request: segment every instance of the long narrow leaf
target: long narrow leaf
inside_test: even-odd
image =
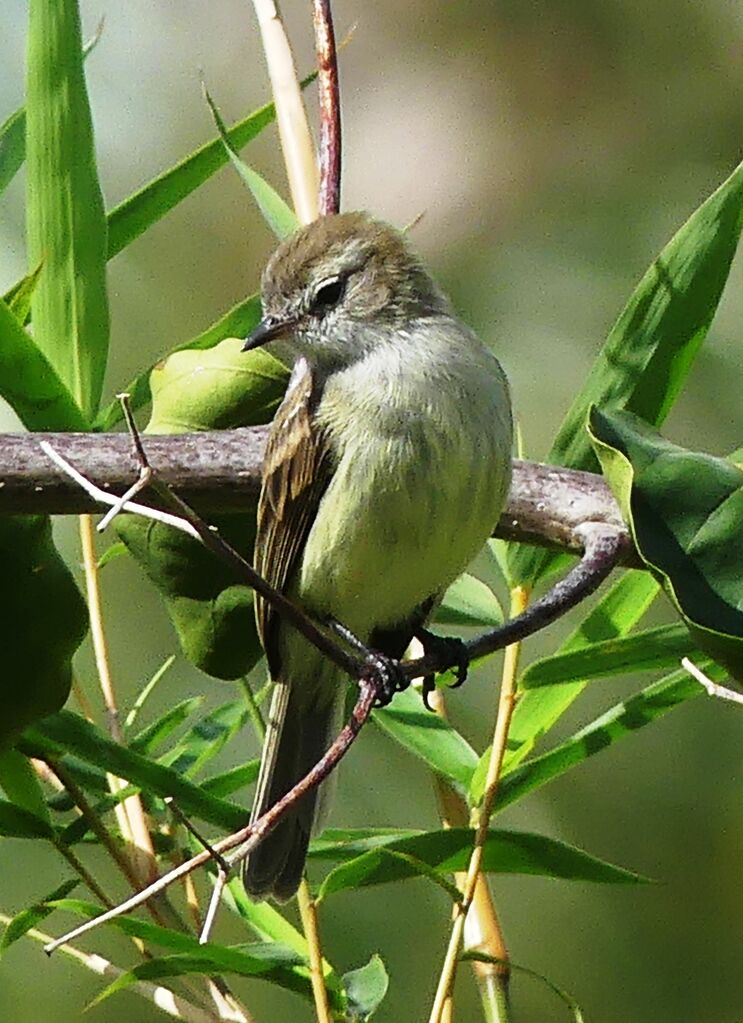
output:
[[[576,468],[596,468],[596,462],[585,427],[588,410],[594,404],[603,409],[625,408],[657,426],[663,421],[680,392],[717,309],[743,225],[743,164],[697,209],[656,258],[632,294],[593,365],[586,382],[575,399],[562,424],[547,460]],[[510,562],[515,577],[522,583],[535,583],[549,567],[555,555],[532,548],[521,548]]]
[[[88,422],[65,384],[5,303],[0,299],[0,394],[11,406],[27,429],[35,431],[83,431],[88,429]]]
[[[28,729],[24,736],[24,746],[59,755],[70,752],[102,769],[112,772],[144,789],[162,797],[173,796],[182,811],[226,829],[234,830],[245,824],[245,812],[242,808],[207,794],[170,768],[154,763],[129,749],[114,742],[87,721],[67,710],[43,719],[35,728]]]
[[[551,751],[516,768],[501,781],[496,809],[502,809],[626,736],[651,723],[682,703],[703,693],[702,688],[682,669],[668,675],[615,706]],[[724,670],[715,665],[705,665],[704,670],[713,681],[721,681],[725,676]]]
[[[95,414],[100,400],[108,352],[109,324],[105,274],[107,225],[96,168],[91,117],[84,75],[79,12],[75,0],[30,0],[27,66],[27,229],[30,266],[44,265],[33,299],[34,338],[88,418]]]

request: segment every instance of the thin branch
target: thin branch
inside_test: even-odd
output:
[[[339,83],[336,45],[330,0],[313,0],[313,17],[318,68],[318,79],[320,118],[320,174],[319,211],[322,216],[339,213],[340,207],[342,142]]]
[[[330,1007],[323,969],[323,957],[320,937],[316,903],[312,898],[306,873],[300,884],[297,894],[298,903],[303,930],[308,944],[311,983],[316,1014],[318,1023],[332,1023],[333,1018]]]
[[[221,854],[231,851],[226,859],[233,866],[246,857],[277,825],[287,811],[327,777],[349,750],[370,715],[378,696],[377,682],[369,677],[359,681],[359,696],[349,720],[325,754],[305,777],[253,824],[248,825],[214,844],[214,849]],[[67,934],[45,946],[46,953],[51,953],[62,944],[141,905],[211,859],[210,851],[203,850],[115,908],[85,922]]]

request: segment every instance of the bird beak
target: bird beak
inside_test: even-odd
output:
[[[245,340],[242,351],[250,351],[288,333],[294,325],[294,320],[283,320],[273,316],[265,316]]]

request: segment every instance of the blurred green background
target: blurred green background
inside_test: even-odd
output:
[[[591,360],[633,286],[660,247],[739,160],[743,133],[743,7],[721,0],[562,2],[531,0],[410,0],[406,3],[336,0],[337,35],[358,26],[341,59],[345,137],[344,208],[364,207],[402,226],[425,213],[412,237],[464,316],[498,352],[509,374],[528,455],[542,457]],[[542,972],[577,997],[590,1022],[709,1021],[739,1023],[743,1015],[743,789],[741,708],[702,699],[690,703],[504,814],[503,824],[546,832],[658,879],[659,885],[629,890],[519,878],[495,879],[497,901],[514,961]],[[104,194],[110,207],[215,133],[199,89],[202,74],[227,120],[241,116],[269,98],[262,53],[251,5],[243,0],[81,2],[86,36],[106,15],[104,37],[87,64]],[[273,240],[233,171],[225,170],[109,265],[113,330],[110,394],[157,354],[196,333],[254,287]],[[336,897],[321,913],[328,955],[344,971],[381,952],[392,977],[379,1021],[426,1019],[449,927],[444,894],[417,882]],[[741,324],[743,316],[743,261],[738,259],[716,320],[686,390],[664,429],[678,443],[723,454],[743,443]],[[335,823],[432,827],[436,811],[429,779],[418,764],[369,728],[341,773]],[[123,558],[103,573],[114,672],[124,705],[175,646],[172,631],[150,588]],[[100,982],[60,957],[48,962],[37,946],[22,942],[0,966],[0,1018],[19,1022],[44,1017],[59,1023],[77,1019]],[[0,842],[0,909],[11,913],[67,876],[60,862],[25,842]],[[5,0],[0,55],[0,121],[22,102],[26,3]],[[0,289],[25,273],[21,174],[0,204]],[[493,719],[493,667],[449,700],[453,719],[480,749]],[[312,1019],[312,1008],[265,985],[235,983],[259,1019]],[[565,1019],[568,1011],[527,978],[514,978],[516,1023]],[[191,691],[206,691],[214,704],[228,692],[179,661],[153,701],[153,713]],[[561,731],[590,719],[641,682],[638,678],[589,688]],[[301,71],[314,60],[308,2],[283,4]],[[164,1019],[131,993],[94,1009],[90,1019]],[[283,188],[283,177],[273,128],[248,151],[248,160]],[[471,978],[462,968],[457,993],[458,1020],[480,1018]],[[84,946],[129,961],[124,940],[98,934]],[[526,658],[550,651],[565,629],[555,628],[527,645]],[[57,532],[75,561],[75,526],[66,521]],[[91,657],[84,652],[79,671],[93,692]],[[223,919],[221,938],[241,941],[235,923]],[[13,428],[13,415],[3,409],[0,426]],[[255,755],[253,739],[245,736],[245,755]]]

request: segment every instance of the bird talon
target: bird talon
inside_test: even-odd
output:
[[[431,694],[435,689],[435,675],[427,675],[422,680],[421,696],[425,707],[431,712],[435,712],[436,708],[431,703],[429,698]]]
[[[433,655],[452,664],[456,681],[450,683],[449,688],[454,689],[459,687],[467,680],[469,667],[469,657],[464,641],[456,637],[443,637],[420,628],[416,634],[422,645],[426,655]],[[428,696],[433,688],[433,681],[429,686],[424,678],[422,694],[425,705],[431,709],[428,700]]]

